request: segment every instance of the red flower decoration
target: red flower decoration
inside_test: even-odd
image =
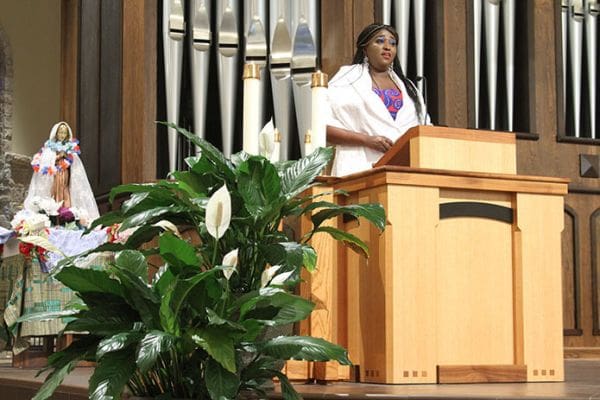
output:
[[[27,258],[29,258],[31,257],[31,253],[34,246],[33,244],[23,242],[19,242],[19,252]]]

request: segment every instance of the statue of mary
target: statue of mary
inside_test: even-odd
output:
[[[36,211],[35,203],[40,199],[51,198],[58,202],[62,202],[62,206],[76,212],[80,220],[84,225],[99,217],[98,208],[82,162],[79,156],[80,152],[78,141],[74,138],[70,126],[65,122],[59,122],[53,126],[50,132],[50,136],[38,153],[34,155],[31,163],[34,171],[27,196],[24,203],[25,208]]]

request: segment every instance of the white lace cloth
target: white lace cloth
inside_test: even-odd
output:
[[[107,238],[107,233],[103,230],[93,231],[86,235],[82,235],[84,230],[72,230],[60,228],[49,228],[50,232],[48,238],[51,243],[62,251],[66,256],[75,256],[89,250],[93,249],[106,242]],[[52,271],[63,257],[60,253],[48,252],[46,267],[48,271]]]

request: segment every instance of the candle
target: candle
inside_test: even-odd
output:
[[[281,145],[281,136],[279,131],[276,127],[274,130],[274,138],[273,136],[274,142],[273,151],[270,158],[271,162],[276,162],[280,161]]]
[[[259,104],[261,100],[259,95],[260,91],[260,67],[256,64],[245,64],[243,72],[243,150],[248,153],[254,155],[259,155]]]
[[[326,146],[326,113],[323,112],[327,106],[327,95],[328,75],[320,71],[318,71],[312,74],[311,89],[311,130],[312,134],[311,140],[313,149]]]
[[[304,142],[304,153],[305,157],[310,155],[314,150],[315,149],[314,144],[312,140],[312,133],[310,129],[308,129],[305,135]]]

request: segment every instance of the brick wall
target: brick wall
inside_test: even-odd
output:
[[[15,210],[14,203],[10,196],[14,195],[11,164],[8,153],[11,147],[12,133],[12,101],[13,97],[12,82],[13,70],[11,52],[7,37],[0,25],[0,226],[8,227]]]

